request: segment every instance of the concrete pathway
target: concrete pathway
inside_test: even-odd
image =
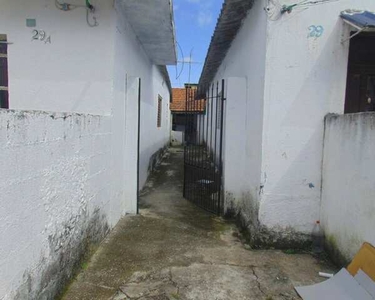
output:
[[[308,254],[287,255],[280,251],[271,250],[263,251],[248,250],[241,241],[241,236],[234,225],[219,218],[204,212],[182,198],[183,167],[182,162],[183,152],[178,149],[170,149],[163,162],[149,180],[141,198],[141,214],[137,216],[129,216],[122,219],[117,226],[102,244],[86,267],[72,284],[63,299],[68,300],[86,300],[98,299],[109,300],[132,299],[144,300],[149,299],[161,300],[174,299],[209,300],[266,299],[299,299],[293,290],[295,285],[312,284],[323,280],[317,276],[319,271],[332,271],[330,267],[323,264]]]

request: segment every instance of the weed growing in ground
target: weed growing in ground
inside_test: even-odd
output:
[[[82,270],[86,270],[88,267],[88,262],[84,262],[82,263],[81,264],[81,268]]]

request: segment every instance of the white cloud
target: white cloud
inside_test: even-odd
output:
[[[211,24],[213,20],[213,15],[211,11],[212,11],[213,0],[184,0],[189,3],[196,4],[197,6],[197,13],[195,14],[197,22],[200,27],[204,27]]]
[[[184,63],[191,63],[189,62],[193,63],[194,61],[194,59],[189,57],[184,57],[183,60]]]
[[[207,11],[200,11],[198,14],[198,23],[200,27],[204,27],[211,24],[213,20],[213,16],[211,12]]]

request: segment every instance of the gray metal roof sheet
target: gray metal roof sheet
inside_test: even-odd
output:
[[[216,26],[208,51],[203,69],[199,83],[200,87],[208,85],[214,78],[232,43],[240,29],[244,19],[246,18],[248,11],[253,7],[254,0],[225,0],[219,17]]]

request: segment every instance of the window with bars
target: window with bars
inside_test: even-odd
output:
[[[160,128],[162,124],[162,98],[159,94],[158,98],[158,102],[157,119],[157,127]]]
[[[9,108],[8,91],[8,56],[7,58],[8,50],[7,37],[4,35],[0,34],[0,108],[4,108],[8,109]]]

